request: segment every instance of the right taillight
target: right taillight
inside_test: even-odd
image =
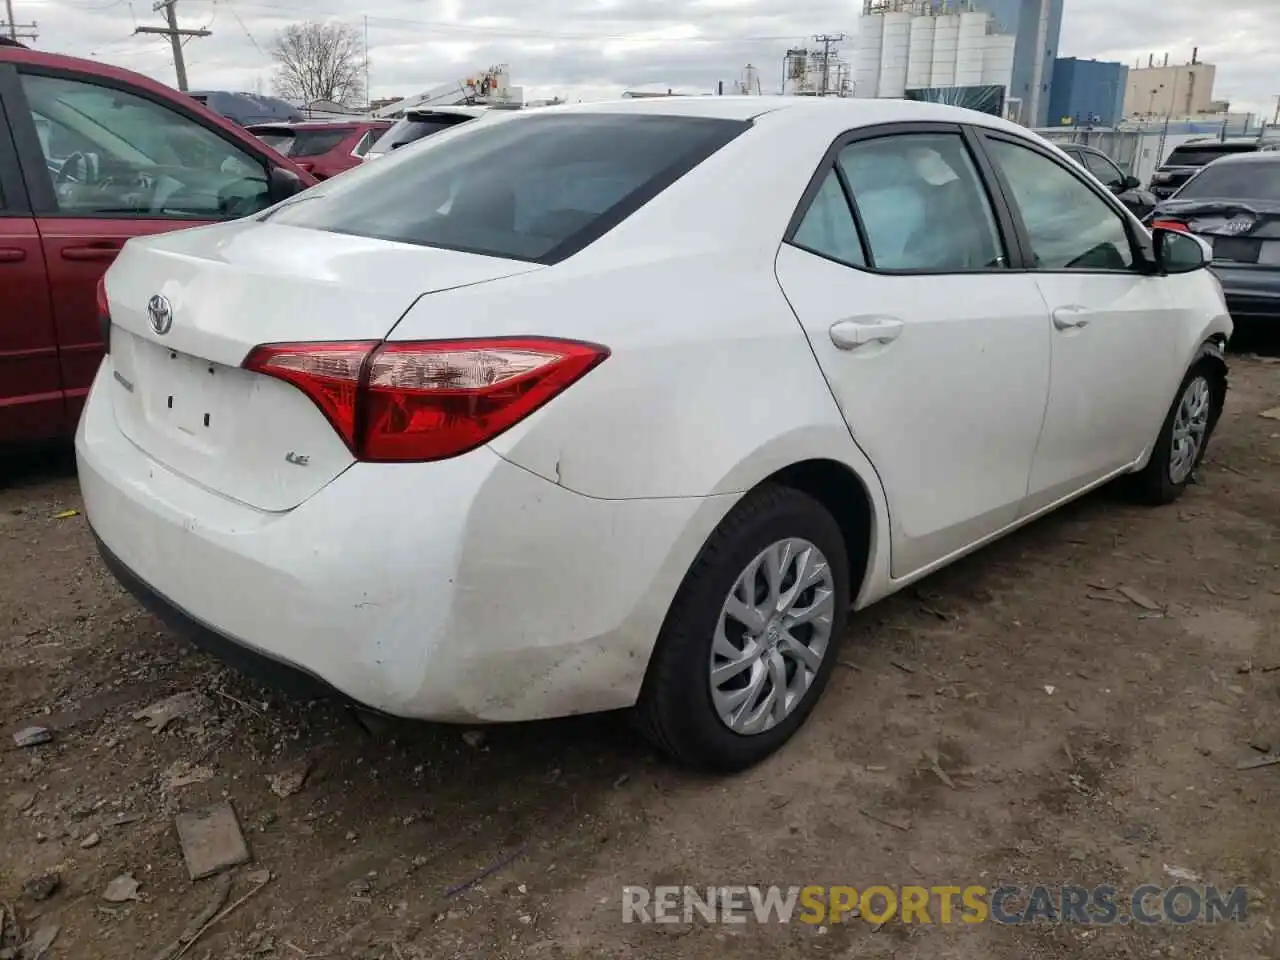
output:
[[[420,342],[359,342],[271,344],[256,347],[244,361],[244,368],[289,382],[311,397],[355,455],[364,461],[405,462],[438,460],[458,455],[484,444],[528,416],[608,357],[607,347],[552,338],[524,337]]]

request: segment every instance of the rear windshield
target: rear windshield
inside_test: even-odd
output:
[[[266,145],[280,153],[287,155],[290,150],[294,135],[288,132],[271,132],[269,133],[256,133],[255,136]]]
[[[469,115],[458,114],[454,115],[443,115],[427,118],[405,118],[398,121],[385,132],[375,143],[370,152],[385,153],[396,148],[450,128],[473,118]]]
[[[343,129],[307,130],[300,129],[295,131],[294,142],[287,154],[291,157],[296,158],[315,157],[326,153],[338,146],[351,133],[353,128]]]
[[[1280,162],[1238,162],[1217,164],[1207,167],[1190,180],[1177,195],[1178,199],[1210,198],[1214,199],[1280,201]]]
[[[1203,166],[1220,157],[1256,151],[1256,146],[1239,146],[1216,143],[1202,146],[1181,146],[1174,149],[1169,156],[1165,163],[1169,166]]]
[[[357,179],[333,186],[307,202],[278,207],[271,219],[298,226],[541,263],[556,263],[593,241],[750,126],[749,122],[690,117],[601,114],[533,114],[472,126],[411,151],[399,161],[365,166]]]

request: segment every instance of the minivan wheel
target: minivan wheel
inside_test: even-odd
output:
[[[640,729],[654,744],[678,762],[708,771],[729,772],[748,768],[773,753],[804,723],[829,679],[844,630],[849,600],[848,558],[840,528],[830,513],[813,498],[793,488],[765,485],[748,494],[712,533],[683,581],[662,628],[635,712]]]
[[[1211,364],[1202,362],[1193,366],[1182,382],[1161,429],[1161,433],[1147,465],[1131,478],[1131,490],[1140,501],[1156,505],[1170,503],[1179,498],[1192,481],[1195,469],[1203,459],[1210,437],[1220,415],[1223,393],[1219,371]]]

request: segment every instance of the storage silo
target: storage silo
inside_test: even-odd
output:
[[[936,22],[935,17],[926,15],[913,18],[911,22],[910,43],[906,84],[906,89],[928,88],[931,84],[931,75]]]
[[[960,15],[954,85],[959,86],[975,86],[982,83],[983,67],[987,41],[987,27],[990,16],[984,12],[967,12]]]
[[[998,85],[1006,89],[1006,95],[1011,88],[1016,40],[1014,35],[992,34],[986,37],[986,46],[984,57],[981,82],[985,85]]]
[[[881,65],[884,31],[884,14],[870,14],[861,16],[854,56],[853,74],[855,98],[872,98],[877,97]]]
[[[955,15],[944,15],[936,19],[929,87],[950,87],[955,84],[956,62],[959,35],[960,17]]]
[[[883,32],[881,62],[877,95],[882,98],[902,98],[905,93],[908,67],[912,14],[905,12],[890,12],[883,15]]]

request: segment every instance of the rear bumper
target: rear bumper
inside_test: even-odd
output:
[[[1235,267],[1214,265],[1211,269],[1222,284],[1229,311],[1234,321],[1280,321],[1280,269],[1261,267]]]
[[[169,630],[240,671],[269,686],[302,696],[341,696],[341,692],[327,682],[297,666],[253,650],[237,640],[226,636],[189,614],[147,585],[107,547],[95,531],[94,538],[104,564],[121,585],[149,612],[162,622]]]
[[[148,457],[120,432],[107,396],[94,389],[77,432],[76,451],[85,510],[108,564],[125,585],[164,620],[208,650],[275,683],[309,690],[328,685],[358,703],[392,715],[455,722],[517,721],[621,708],[635,702],[662,619],[694,555],[733,497],[610,501],[585,498],[505,461],[486,448],[438,464],[357,464],[292,511],[268,514],[200,487]],[[109,359],[98,376],[111,378]]]

